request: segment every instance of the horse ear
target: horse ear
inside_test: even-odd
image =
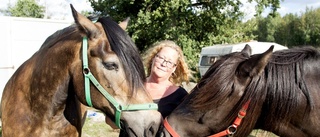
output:
[[[70,5],[72,12],[73,17],[75,22],[75,25],[76,23],[80,32],[84,33],[84,35],[86,35],[91,38],[96,36],[98,34],[96,33],[100,31],[98,29],[94,24],[94,23],[84,16],[77,12],[74,8],[72,4],[70,4]]]
[[[119,26],[124,30],[126,30],[128,23],[130,19],[130,17],[127,18],[123,21],[119,23]]]
[[[252,54],[252,50],[250,46],[247,44],[246,44],[244,48],[244,50],[243,48],[241,52],[247,54],[248,56],[248,57]]]
[[[246,77],[251,77],[256,76],[261,74],[268,63],[269,60],[272,55],[273,50],[274,46],[272,45],[268,50],[261,54],[254,55],[252,56],[247,60],[241,64],[238,70],[240,75]]]

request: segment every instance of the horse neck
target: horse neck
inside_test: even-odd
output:
[[[45,114],[50,111],[50,115],[56,114],[65,104],[65,100],[67,99],[69,92],[68,94],[70,79],[70,74],[69,74],[71,66],[75,60],[76,56],[80,53],[73,50],[80,50],[80,46],[74,46],[77,44],[72,44],[69,42],[61,42],[62,44],[53,46],[47,49],[43,49],[34,55],[31,59],[33,61],[32,65],[33,71],[30,77],[30,94],[31,102],[32,106],[37,106],[35,109],[39,107],[44,111],[48,112],[43,112],[38,110],[34,110],[34,112],[38,112],[41,115]]]
[[[80,42],[77,46],[75,43],[66,42],[67,45],[62,44],[53,46],[49,48],[42,48],[18,68],[8,82],[3,93],[2,108],[8,110],[1,114],[7,118],[3,119],[7,123],[13,121],[20,121],[17,130],[24,130],[19,127],[32,127],[27,130],[38,130],[51,129],[62,130],[71,128],[76,130],[74,126],[80,127],[81,123],[78,117],[82,115],[78,111],[74,113],[65,112],[64,108],[75,108],[79,110],[77,106],[67,105],[71,102],[77,102],[76,98],[72,90],[70,79],[71,79],[70,68],[76,60],[77,54],[79,54],[80,48]],[[73,119],[78,121],[70,121],[71,117],[63,116],[66,114],[75,115]],[[79,71],[79,75],[83,74]],[[74,46],[67,46],[72,44]],[[14,104],[14,106],[9,107]],[[14,111],[14,113],[10,112]]]

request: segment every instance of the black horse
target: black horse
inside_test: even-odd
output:
[[[231,53],[222,57],[212,65],[204,76],[182,103],[168,116],[164,122],[165,127],[162,133],[165,136],[170,136],[169,131],[172,136],[181,136],[185,137],[190,136],[196,137],[211,136],[221,136],[232,135],[240,137],[247,137],[253,129],[261,129],[275,133],[277,135],[287,137],[303,137],[320,136],[320,82],[320,53],[315,48],[309,47],[295,48],[273,52],[273,46],[264,53],[250,56],[251,52],[251,47],[247,45],[241,52]]]

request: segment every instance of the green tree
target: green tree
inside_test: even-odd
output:
[[[258,22],[257,30],[255,30],[254,34],[257,35],[257,39],[258,41],[273,42],[275,41],[275,33],[278,29],[281,21],[282,20],[279,13],[275,13],[273,14],[268,16],[264,18],[260,17],[257,18]]]
[[[316,9],[309,8],[307,7],[304,13],[301,13],[301,15],[293,14],[291,13],[286,15],[279,20],[281,21],[275,21],[279,24],[274,26],[274,28],[269,26],[264,28],[273,29],[271,30],[275,29],[274,33],[273,34],[269,34],[269,36],[273,36],[275,42],[290,47],[300,46],[305,45],[309,45],[313,46],[320,47],[320,8]],[[268,32],[268,30],[263,30],[261,26],[258,30],[259,30],[264,34]],[[258,34],[260,40],[267,37],[264,35]],[[259,23],[263,24],[263,20],[260,20]]]
[[[301,21],[298,15],[290,13],[290,14],[285,15],[282,19],[277,30],[276,31],[274,35],[275,39],[275,42],[280,43],[278,44],[284,45],[290,47],[301,45],[302,42],[303,44],[303,33]]]
[[[320,46],[320,8],[316,9],[310,8],[307,7],[305,12],[301,17],[301,21],[303,33],[304,42],[306,42],[302,44],[307,45]]]
[[[35,0],[18,0],[14,7],[11,7],[10,4],[8,10],[2,12],[5,14],[5,15],[19,17],[28,17],[39,18],[43,18],[44,16],[44,7],[37,4]]]
[[[130,25],[128,31],[141,51],[144,50],[155,42],[164,39],[168,39],[176,41],[182,48],[186,57],[187,57],[189,66],[192,70],[197,71],[197,64],[201,47],[210,46],[214,44],[229,43],[233,43],[245,41],[253,39],[255,37],[251,32],[250,24],[245,24],[241,22],[244,14],[239,10],[242,5],[241,0],[228,0],[224,1],[212,0],[195,0],[197,1],[188,0],[125,0],[103,1],[89,0],[94,10],[102,13],[102,15],[109,15],[118,21],[122,20],[127,17],[131,18]],[[277,8],[280,4],[272,0],[263,0],[263,4],[257,5],[258,13],[267,5]],[[260,2],[260,0],[247,0],[250,2]]]

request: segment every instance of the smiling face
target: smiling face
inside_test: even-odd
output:
[[[157,77],[159,78],[168,79],[174,71],[175,71],[177,62],[179,57],[178,52],[174,49],[170,47],[164,47],[154,56],[151,71],[151,76]]]

